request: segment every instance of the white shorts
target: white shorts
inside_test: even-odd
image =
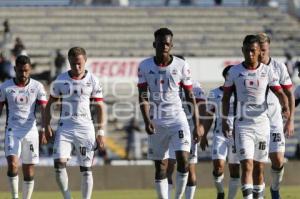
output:
[[[192,140],[191,142],[190,154],[189,159],[189,164],[197,164],[198,160],[198,154],[197,156],[198,150],[198,144],[194,144]],[[170,145],[169,150],[169,159],[174,159],[175,161],[176,157],[175,152],[173,148],[173,145]]]
[[[90,127],[92,128],[81,129],[79,130],[75,128],[71,129],[58,129],[56,133],[55,138],[53,156],[54,159],[70,159],[71,157],[71,153],[74,146],[78,158],[78,162],[80,166],[87,167],[91,167],[92,165],[93,160],[94,156],[94,152],[96,149],[95,134],[94,127]]]
[[[269,139],[270,129],[269,120],[265,120],[265,122],[261,122],[258,124],[250,124],[245,122],[241,122],[237,120],[236,119],[235,128],[235,141],[237,149],[237,153],[239,154],[239,159],[242,160],[247,159],[251,159],[260,162],[267,162],[268,160]]]
[[[37,128],[34,128],[25,134],[22,132],[23,133],[14,132],[9,128],[7,128],[5,138],[5,157],[13,155],[18,157],[21,158],[23,164],[38,164],[39,162],[39,136]],[[17,136],[19,135],[24,135],[22,136]]]
[[[233,138],[226,138],[222,136],[214,135],[213,139],[212,148],[212,160],[220,159],[222,160],[226,160],[228,157],[228,163],[233,164],[239,164],[239,158],[236,150],[236,146],[234,144]]]
[[[285,138],[283,130],[283,126],[282,125],[279,125],[275,126],[271,126],[270,135],[269,152],[269,153],[280,152],[284,153],[285,151]]]
[[[169,146],[171,146],[172,147],[174,151],[185,151],[189,152],[190,151],[191,143],[191,138],[189,126],[187,120],[183,120],[180,122],[178,122],[174,124],[166,125],[158,125],[154,124],[155,132],[154,134],[148,136],[148,158],[154,160],[159,160],[168,159],[169,157]]]

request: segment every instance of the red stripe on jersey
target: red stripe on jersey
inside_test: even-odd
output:
[[[280,86],[271,86],[270,88],[275,91],[281,90],[283,88]]]
[[[287,85],[282,85],[280,86],[284,89],[288,89],[292,88],[293,85],[291,84]]]
[[[144,83],[139,83],[138,82],[137,87],[142,88],[144,88],[148,86],[147,82],[142,82]]]
[[[48,101],[42,100],[37,100],[37,104],[41,105],[46,104],[47,104]]]
[[[182,87],[187,90],[190,90],[194,87],[191,85],[184,85],[182,82]]]
[[[90,98],[93,100],[97,102],[103,101],[103,98]]]
[[[196,98],[196,102],[198,103],[199,102],[204,102],[205,100],[201,98]]]
[[[234,86],[227,86],[229,87],[223,86],[223,90],[226,91],[232,91],[233,87]]]

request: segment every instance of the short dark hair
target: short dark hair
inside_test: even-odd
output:
[[[225,80],[227,75],[228,73],[228,72],[233,65],[227,65],[223,70],[222,75],[224,78]]]
[[[16,59],[15,63],[17,67],[17,65],[22,65],[22,66],[27,64],[31,65],[31,62],[29,57],[25,55],[19,55]]]
[[[245,45],[250,45],[254,43],[256,43],[260,44],[260,41],[258,36],[256,35],[247,35],[244,39],[243,43],[243,47]]]
[[[154,32],[154,37],[157,38],[158,36],[162,36],[171,35],[173,38],[173,34],[171,30],[167,28],[161,28],[157,30]]]
[[[80,55],[83,55],[86,59],[86,52],[84,48],[80,47],[72,47],[68,52],[68,58],[72,57],[76,57]]]

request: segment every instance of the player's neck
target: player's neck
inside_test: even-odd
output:
[[[15,78],[13,79],[16,85],[20,87],[25,87],[29,82],[29,78],[28,78],[24,81],[17,79],[19,78]]]
[[[69,75],[72,79],[77,80],[83,79],[85,77],[86,71],[82,72],[84,73],[76,74],[72,73],[71,69],[69,72]]]
[[[167,66],[171,63],[173,59],[171,55],[165,56],[160,56],[156,55],[154,58],[154,60],[156,64],[157,65],[163,67]]]
[[[260,61],[264,64],[267,65],[269,65],[271,61],[271,57],[268,57]]]
[[[249,70],[254,70],[258,68],[260,64],[260,62],[255,62],[253,63],[244,61],[243,64],[244,67]]]

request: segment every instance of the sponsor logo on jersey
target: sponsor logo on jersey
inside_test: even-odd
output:
[[[17,92],[12,89],[10,89],[7,91],[10,95],[11,93],[15,93]]]
[[[256,73],[248,73],[248,76],[252,76],[252,77],[256,76]]]
[[[155,72],[151,70],[150,70],[149,74],[155,74]]]
[[[172,72],[173,75],[177,75],[177,70],[175,69],[173,69]]]
[[[241,73],[237,76],[240,77],[244,77],[245,75]]]
[[[166,74],[166,71],[165,70],[161,70],[160,69],[159,74]]]

